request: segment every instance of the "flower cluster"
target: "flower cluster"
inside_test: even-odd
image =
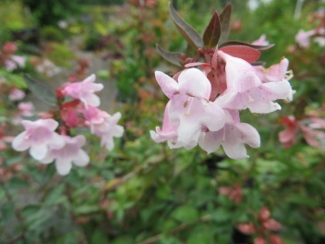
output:
[[[240,122],[239,110],[249,109],[253,113],[270,113],[282,107],[273,101],[280,99],[291,101],[293,92],[288,81],[292,76],[287,71],[289,61],[284,58],[281,62],[266,69],[262,66],[252,66],[247,59],[233,56],[231,49],[223,48],[214,51],[209,63],[189,63],[184,66],[187,68],[176,74],[173,78],[159,71],[155,73],[157,81],[165,95],[170,99],[166,106],[162,129],[157,126],[156,131],[151,131],[151,137],[156,142],[167,141],[170,148],[184,147],[190,149],[198,145],[204,150],[209,153],[216,151],[221,145],[228,157],[235,159],[242,159],[248,157],[244,143],[255,148],[260,146],[260,138],[256,129],[249,124]],[[198,66],[203,68],[192,68]]]
[[[59,111],[42,114],[43,118],[33,121],[24,120],[21,122],[26,130],[21,133],[13,140],[12,145],[15,150],[20,151],[29,150],[30,155],[35,159],[42,163],[47,164],[55,161],[56,168],[59,174],[64,175],[69,173],[73,164],[80,166],[86,166],[89,162],[89,156],[82,148],[86,142],[86,138],[82,135],[70,136],[70,129],[80,126],[90,128],[91,132],[101,139],[101,145],[106,147],[108,150],[112,150],[114,146],[113,137],[121,137],[124,131],[122,126],[116,125],[121,116],[119,112],[112,116],[96,107],[100,106],[100,98],[94,93],[103,89],[103,85],[94,83],[95,79],[95,75],[91,75],[81,82],[67,83],[56,91],[58,103]],[[66,96],[74,99],[66,102]]]
[[[278,63],[266,69],[259,60],[260,52],[271,47],[266,40],[266,34],[262,36],[252,44],[238,41],[228,41],[219,43],[219,40],[226,41],[229,33],[231,10],[231,4],[227,5],[220,15],[215,11],[202,37],[178,15],[174,7],[170,4],[170,14],[174,23],[193,50],[190,54],[168,52],[157,45],[157,50],[165,59],[183,68],[172,77],[159,71],[155,71],[155,77],[163,92],[169,99],[165,109],[162,129],[157,126],[155,131],[150,131],[152,139],[156,142],[162,142],[167,141],[170,148],[178,148],[183,147],[189,149],[198,145],[208,153],[212,153],[222,146],[227,156],[234,159],[243,159],[248,157],[245,144],[255,148],[260,147],[260,136],[256,129],[250,125],[240,121],[240,111],[247,109],[254,113],[268,114],[282,108],[275,100],[282,99],[290,102],[294,94],[288,80],[292,77],[292,73],[287,71],[289,62],[285,57]],[[195,47],[196,55],[191,57]]]

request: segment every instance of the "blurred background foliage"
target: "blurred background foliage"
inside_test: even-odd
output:
[[[166,99],[159,90],[153,75],[155,70],[161,70],[173,76],[178,69],[165,61],[156,52],[156,43],[171,51],[185,52],[187,44],[181,37],[169,17],[168,0],[118,1],[106,0],[1,0],[0,5],[0,46],[9,41],[16,42],[19,48],[18,53],[27,57],[29,61],[24,69],[10,72],[0,68],[1,81],[26,90],[20,72],[26,72],[47,80],[49,78],[35,69],[38,58],[48,59],[57,66],[66,67],[76,58],[70,46],[99,55],[109,68],[101,73],[107,84],[113,84],[118,89],[113,108],[122,112],[122,123],[126,129],[125,135],[117,144],[113,152],[107,154],[106,150],[99,147],[99,140],[87,134],[91,162],[88,168],[76,168],[66,177],[56,176],[53,164],[47,166],[37,164],[25,154],[12,151],[8,143],[6,150],[1,151],[0,190],[0,243],[110,243],[117,244],[140,243],[179,244],[252,243],[257,234],[245,235],[238,230],[238,224],[252,222],[258,225],[257,214],[264,205],[271,211],[272,217],[282,224],[282,229],[276,233],[287,243],[321,244],[325,242],[325,165],[324,148],[310,147],[302,137],[298,137],[297,143],[287,150],[278,141],[278,133],[285,128],[280,123],[283,116],[293,115],[298,116],[307,114],[323,107],[324,101],[324,48],[314,44],[304,50],[295,43],[295,36],[300,29],[309,30],[315,28],[317,23],[311,23],[312,14],[324,8],[324,1],[304,1],[298,17],[294,18],[298,1],[286,0],[260,1],[256,9],[249,8],[249,1],[179,0],[172,1],[180,15],[202,35],[215,9],[220,12],[228,1],[233,4],[230,39],[251,42],[266,34],[267,40],[276,46],[262,54],[261,60],[265,61],[267,67],[280,61],[283,56],[288,58],[294,74],[291,83],[296,92],[293,102],[289,104],[281,103],[283,110],[267,115],[260,115],[243,112],[242,121],[253,125],[261,134],[261,148],[249,151],[250,159],[235,161],[227,158],[221,149],[210,155],[197,148],[189,151],[184,149],[169,150],[167,144],[153,144],[148,132],[160,124]],[[1,94],[1,122],[10,124],[16,104],[12,104]],[[220,193],[220,187],[234,188],[237,184],[240,190],[240,201],[236,202],[232,197]],[[324,111],[319,115],[324,119]]]

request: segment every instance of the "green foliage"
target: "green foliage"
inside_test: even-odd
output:
[[[31,12],[35,22],[39,26],[51,26],[49,25],[57,26],[58,21],[65,20],[72,15],[75,15],[79,9],[79,3],[75,0],[66,1],[62,0],[44,0],[40,1],[36,0],[22,0],[23,3]]]
[[[309,30],[308,18],[311,12],[317,9],[317,4],[306,3],[300,20],[293,19],[295,1],[273,1],[268,4],[263,4],[254,12],[248,11],[245,1],[233,1],[233,18],[229,25],[240,19],[243,25],[241,30],[230,33],[230,39],[251,42],[265,32],[269,41],[277,46],[263,52],[261,59],[269,64],[278,62],[283,55],[289,58],[295,75],[291,82],[296,92],[293,104],[284,104],[282,111],[268,115],[241,113],[242,121],[252,124],[260,132],[262,145],[260,149],[248,149],[250,158],[239,161],[228,159],[221,149],[209,156],[197,147],[191,150],[179,149],[170,150],[166,144],[153,143],[148,132],[155,128],[163,114],[164,98],[155,85],[153,71],[158,69],[174,75],[175,68],[166,64],[155,50],[158,42],[163,49],[159,50],[180,65],[181,55],[172,56],[164,50],[181,51],[186,50],[186,45],[168,17],[168,1],[163,0],[156,7],[142,9],[132,6],[108,9],[100,6],[86,6],[92,21],[74,23],[74,33],[84,35],[86,49],[101,52],[95,48],[100,39],[108,35],[114,40],[101,51],[120,55],[109,60],[110,70],[99,70],[95,73],[102,79],[112,79],[118,90],[118,110],[122,111],[122,117],[126,130],[124,137],[116,141],[115,149],[109,153],[99,146],[99,140],[81,130],[71,130],[72,135],[83,134],[87,137],[88,145],[86,149],[91,158],[89,166],[82,168],[74,167],[70,174],[64,177],[57,175],[53,164],[43,165],[30,159],[28,154],[13,152],[8,142],[6,150],[1,151],[0,180],[0,243],[9,243],[17,239],[17,243],[111,243],[116,244],[141,243],[177,244],[252,243],[254,235],[236,242],[234,236],[240,223],[259,223],[258,212],[264,206],[271,211],[271,217],[281,223],[282,229],[277,233],[287,243],[322,243],[324,239],[325,163],[323,149],[310,147],[302,137],[297,137],[297,143],[287,150],[283,148],[278,139],[280,117],[284,115],[306,115],[321,107],[324,102],[323,67],[316,61],[324,50],[316,46],[303,50],[294,43],[294,37],[300,28]],[[67,36],[55,30],[56,21],[69,15],[75,1],[67,2],[63,6],[61,1],[34,1],[34,18],[46,25],[42,30],[43,39],[60,41]],[[225,1],[206,1],[206,5],[194,1],[173,1],[180,16],[197,30],[203,30],[210,20],[210,10],[221,10]],[[46,44],[52,52],[44,54],[61,66],[68,65],[74,55],[63,42]],[[26,77],[29,90],[46,102],[55,104],[55,94],[39,82]],[[2,68],[0,74],[10,84],[22,89],[27,88],[19,71],[12,73]],[[1,94],[0,121],[10,121],[9,114],[14,107],[14,103],[6,107],[7,94]],[[241,190],[239,202],[221,192],[222,187],[231,188],[237,185]],[[22,129],[10,126],[5,134],[14,136]],[[206,46],[213,46],[218,35],[206,37]],[[292,45],[296,47],[296,53],[290,53],[287,48]],[[53,9],[46,9],[51,2]],[[213,19],[212,24],[219,22]]]
[[[53,26],[43,26],[41,30],[41,37],[43,40],[50,41],[55,41],[60,42],[64,40],[66,38],[64,33],[59,29]]]

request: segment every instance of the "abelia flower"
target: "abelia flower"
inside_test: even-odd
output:
[[[34,159],[39,160],[44,159],[48,152],[49,147],[57,149],[62,148],[65,144],[64,139],[54,131],[58,128],[58,122],[52,119],[38,119],[40,120],[33,121],[23,120],[22,123],[25,129],[25,131],[16,136],[12,143],[13,149],[17,151],[24,151],[28,149],[30,154]]]
[[[9,94],[9,100],[13,101],[17,101],[22,99],[26,96],[25,95],[24,91],[20,90],[16,88],[15,88],[11,90]]]
[[[159,71],[155,72],[156,79],[165,94],[170,100],[166,106],[167,112],[168,110],[169,121],[172,126],[177,126],[177,140],[176,144],[179,143],[183,145],[187,145],[192,141],[197,142],[201,132],[202,127],[203,127],[211,131],[216,131],[222,128],[225,122],[225,116],[223,110],[215,103],[209,101],[211,90],[211,84],[204,74],[199,69],[191,68],[183,71],[179,76],[177,81],[165,74]]]
[[[241,59],[234,57],[220,51],[218,53],[226,62],[225,68],[227,84],[227,90],[220,96],[217,99],[219,105],[224,108],[240,110],[248,108],[252,113],[269,113],[282,108],[278,103],[272,101],[279,99],[291,100],[293,92],[285,74],[273,72],[276,70],[282,70],[287,64],[287,60],[282,61],[279,66],[271,67],[270,69],[266,70],[262,68],[258,69],[255,68],[245,61]],[[262,76],[261,72],[267,73]]]
[[[64,147],[58,148],[54,148],[50,147],[45,157],[39,161],[42,163],[47,164],[55,160],[55,165],[58,173],[61,175],[67,175],[70,171],[72,167],[72,164],[82,167],[86,166],[89,162],[89,156],[81,147],[85,145],[86,141],[85,137],[83,135],[79,135],[75,137],[64,136],[60,136],[65,143]]]
[[[240,123],[238,111],[225,111],[226,115],[226,121],[225,126],[221,129],[217,131],[208,131],[202,132],[199,139],[199,143],[200,147],[208,153],[215,152],[221,144],[227,156],[234,159],[241,159],[248,158],[247,152],[245,146],[247,144],[252,147],[256,148],[260,146],[260,137],[256,129],[250,125],[245,123]]]
[[[178,125],[172,125],[169,119],[168,110],[168,108],[166,107],[164,116],[163,120],[162,129],[159,128],[161,127],[156,126],[156,131],[151,130],[150,133],[151,137],[154,141],[158,143],[167,141],[169,147],[172,148],[178,148],[183,147],[187,149],[191,149],[197,145],[197,141],[195,140],[189,140],[191,141],[185,143],[181,143],[178,139],[177,131]]]
[[[124,128],[117,124],[121,117],[121,113],[119,111],[112,116],[105,112],[98,109],[94,107],[89,107],[84,109],[83,113],[86,119],[85,123],[90,126],[91,132],[101,138],[101,146],[105,146],[110,152],[114,147],[114,143],[113,138],[122,136],[124,132]]]
[[[104,123],[105,119],[109,118],[110,116],[108,113],[97,108],[92,106],[87,106],[89,107],[84,107],[82,112],[84,116],[86,121],[85,122],[90,128],[92,133],[95,133],[95,127],[96,125],[100,125]]]
[[[94,84],[96,77],[94,74],[92,74],[84,80],[82,82],[78,82],[72,83],[65,85],[62,89],[62,94],[70,96],[76,99],[80,99],[85,105],[86,107],[90,105],[91,106],[98,107],[100,104],[100,100],[98,96],[94,94],[94,93],[99,91],[103,89],[103,84]]]

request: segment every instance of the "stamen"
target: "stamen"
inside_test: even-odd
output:
[[[186,107],[187,105],[188,109],[185,111],[184,115],[186,116],[189,116],[190,114],[191,104],[192,106],[193,100],[195,98],[191,97],[183,104],[185,105],[186,103],[186,106],[183,106]]]

